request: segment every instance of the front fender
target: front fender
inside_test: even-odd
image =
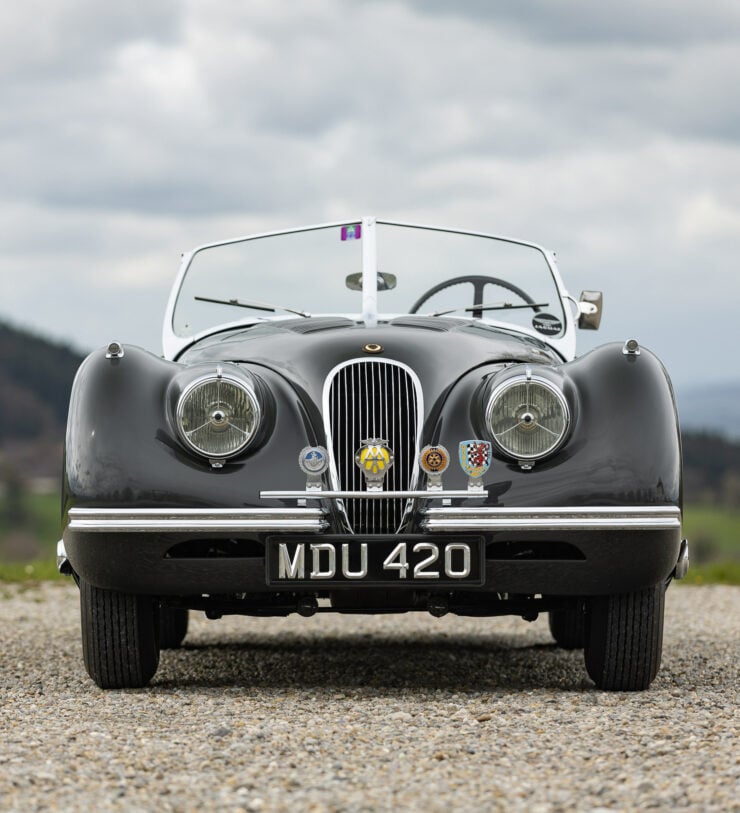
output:
[[[638,356],[624,356],[621,344],[606,344],[573,361],[554,367],[542,367],[543,374],[560,376],[574,418],[566,443],[552,456],[537,462],[531,471],[523,471],[516,462],[494,451],[494,461],[482,481],[488,492],[487,505],[516,507],[535,506],[605,506],[682,505],[680,438],[674,394],[665,369],[656,356],[643,348]],[[485,394],[501,375],[509,375],[513,369],[493,365],[476,369],[464,376],[450,393],[433,426],[428,427],[428,435],[449,448],[455,458],[460,440],[490,437],[484,421]],[[466,480],[459,466],[451,466],[445,477],[445,486],[464,489]],[[530,365],[534,373],[540,365]]]
[[[127,345],[122,359],[106,359],[104,350],[95,351],[82,362],[72,388],[65,446],[64,501],[65,522],[70,507],[253,507],[259,505],[259,491],[265,482],[275,482],[284,488],[297,489],[305,487],[305,479],[297,465],[297,453],[306,445],[324,442],[314,428],[319,425],[303,398],[277,373],[256,365],[239,365],[262,380],[270,394],[270,436],[221,468],[213,470],[208,461],[183,448],[173,423],[168,392],[173,379],[186,369],[186,365],[165,360],[137,347]]]

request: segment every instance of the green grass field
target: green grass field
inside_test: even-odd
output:
[[[740,509],[733,510],[697,505],[686,507],[684,514],[683,534],[689,541],[691,565],[685,582],[695,584],[718,583],[740,585]]]
[[[740,559],[740,507],[735,511],[707,506],[690,506],[685,509],[684,524],[684,535],[690,542],[693,554],[703,559],[726,557]]]
[[[8,522],[8,507],[4,498],[0,498],[0,581],[17,581],[58,578],[55,562],[57,541],[60,537],[60,499],[58,494],[28,495],[24,497],[21,513],[24,519],[20,524]],[[691,565],[686,582],[697,584],[713,583],[740,584],[740,510],[730,510],[706,506],[687,506],[684,517],[684,536],[689,540]]]
[[[9,507],[5,498],[0,498],[0,580],[8,581],[59,578],[56,568],[56,544],[61,535],[60,498],[59,494],[25,494],[19,512],[23,517],[18,521],[11,521],[9,514]]]

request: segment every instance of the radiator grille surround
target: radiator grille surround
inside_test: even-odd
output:
[[[411,369],[402,363],[390,360],[361,358],[351,360],[335,367],[328,375],[324,387],[323,410],[328,449],[330,454],[330,473],[333,489],[367,491],[363,474],[355,463],[355,454],[366,439],[386,440],[394,455],[394,461],[385,478],[383,490],[414,490],[418,480],[418,456],[423,408],[423,397],[419,379]],[[336,501],[351,533],[378,534],[397,533],[403,526],[413,501],[401,499],[376,498]]]

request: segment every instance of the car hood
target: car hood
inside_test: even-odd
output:
[[[222,361],[264,366],[280,374],[308,393],[315,403],[320,403],[324,379],[335,366],[352,358],[393,360],[407,364],[419,377],[427,396],[433,400],[466,372],[483,365],[512,362],[523,363],[557,364],[563,361],[551,347],[534,337],[469,320],[444,318],[406,316],[383,322],[371,328],[343,317],[318,317],[283,320],[220,332],[198,341],[182,354],[178,361],[188,364]],[[365,349],[367,345],[380,345],[383,351],[372,354]]]

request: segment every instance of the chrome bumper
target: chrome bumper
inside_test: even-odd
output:
[[[323,509],[303,508],[215,509],[100,509],[72,508],[69,512],[68,529],[76,532],[111,533],[185,533],[209,531],[232,532],[321,532],[328,527]],[[587,531],[608,530],[672,530],[681,528],[681,511],[674,507],[579,507],[547,508],[447,507],[422,509],[421,527],[429,532],[575,530]]]
[[[275,531],[320,532],[328,526],[321,509],[307,508],[285,509],[98,509],[72,508],[69,512],[68,529],[75,532],[124,533],[183,533],[216,531],[237,533],[258,531],[271,532]]]
[[[433,532],[477,531],[536,531],[557,530],[570,531],[627,530],[672,530],[681,528],[681,514],[678,508],[667,506],[654,507],[618,507],[510,508],[485,507],[481,508],[456,507],[428,508],[422,512],[425,516],[421,523],[424,529]]]

